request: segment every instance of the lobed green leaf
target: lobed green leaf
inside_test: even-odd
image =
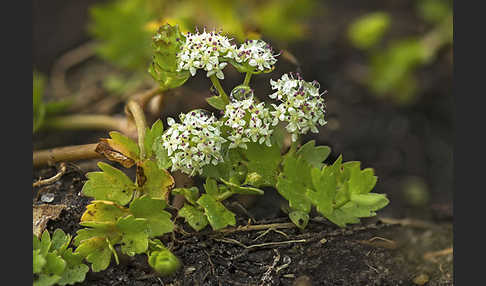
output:
[[[194,230],[199,231],[203,229],[208,224],[208,220],[204,212],[199,210],[195,207],[188,204],[185,204],[178,212],[178,216],[184,218],[185,220]]]
[[[174,179],[167,170],[159,168],[156,162],[152,160],[145,160],[139,164],[143,171],[144,181],[141,187],[142,192],[154,198],[162,198],[167,199],[170,191],[175,183]],[[138,172],[141,170],[137,170]]]
[[[97,200],[106,200],[114,202],[120,205],[127,205],[131,199],[136,186],[123,172],[105,163],[99,161],[98,166],[104,172],[91,172],[86,174],[88,181],[83,185],[82,192],[86,195],[94,198]]]
[[[144,141],[144,146],[147,158],[152,158],[155,152],[153,149],[154,143],[155,143],[157,138],[158,138],[162,135],[164,127],[162,122],[159,118],[156,122],[154,122],[151,128],[146,128],[145,136]]]
[[[301,156],[305,160],[313,167],[321,169],[324,165],[323,161],[330,155],[331,151],[330,147],[326,146],[315,146],[315,140],[311,140],[299,148],[296,153],[297,156]]]
[[[235,215],[225,207],[222,203],[218,201],[212,196],[207,194],[203,194],[198,200],[197,202],[200,206],[204,208],[204,213],[205,213],[210,224],[214,230],[220,229],[230,225],[234,226],[236,223]]]
[[[158,198],[152,198],[144,194],[143,196],[132,201],[130,205],[130,210],[135,218],[142,218],[147,219],[147,223],[149,227],[149,237],[161,236],[166,233],[173,232],[174,226],[171,220],[171,214],[164,210],[167,205],[164,199]]]

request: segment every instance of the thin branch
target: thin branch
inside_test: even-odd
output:
[[[250,231],[254,231],[270,229],[280,229],[295,228],[296,226],[295,224],[291,223],[273,223],[275,224],[270,224],[250,225],[242,226],[225,228],[218,231],[218,232],[227,234],[237,232]]]
[[[54,148],[50,149],[34,151],[33,154],[33,166],[36,167],[44,166],[48,165],[52,165],[58,162],[76,161],[81,160],[87,159],[100,158],[104,156],[96,152],[95,150],[98,144],[97,142],[93,144],[77,145],[71,146]]]
[[[38,187],[51,184],[57,181],[65,174],[66,170],[67,170],[66,165],[63,161],[62,163],[61,161],[60,168],[57,174],[50,178],[46,179],[42,179],[34,183],[33,182],[33,187]]]

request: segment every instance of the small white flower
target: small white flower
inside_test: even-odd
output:
[[[265,107],[263,102],[256,104],[252,95],[248,98],[240,101],[235,100],[227,105],[224,114],[224,125],[225,125],[231,128],[230,135],[226,138],[231,142],[228,148],[241,148],[246,149],[247,147],[246,143],[253,142],[261,144],[265,142],[266,146],[271,146],[271,142],[270,139],[273,132],[271,115],[269,110]]]
[[[270,69],[277,62],[276,55],[274,55],[271,46],[265,42],[261,40],[248,40],[239,47],[235,59],[238,63],[244,62],[248,62],[249,65],[256,68],[257,70],[262,71]]]
[[[177,54],[178,66],[177,71],[186,70],[190,72],[193,77],[195,75],[197,70],[201,69],[207,71],[207,78],[215,74],[220,79],[224,79],[223,69],[227,63],[220,61],[226,58],[234,58],[236,55],[236,46],[231,44],[231,40],[217,32],[208,32],[204,31],[203,33],[187,33],[185,42],[181,47],[181,51]]]
[[[320,87],[318,81],[310,82],[306,82],[297,74],[295,79],[293,74],[284,74],[281,78],[276,81],[270,80],[270,85],[275,92],[269,95],[270,98],[275,99],[281,102],[280,105],[272,104],[274,111],[270,112],[273,117],[272,125],[276,125],[279,121],[283,121],[287,122],[286,129],[292,136],[292,141],[296,141],[299,134],[305,134],[309,131],[318,133],[317,124],[322,126],[326,124],[325,115],[325,104],[324,100],[319,92]]]
[[[175,120],[169,117],[167,120],[169,127],[161,137],[162,145],[167,151],[172,163],[172,171],[179,170],[190,175],[201,174],[203,167],[208,164],[216,164],[223,161],[221,150],[221,144],[227,141],[221,135],[220,127],[222,123],[213,116],[202,110],[195,110],[185,114],[179,115],[180,123],[175,123]]]

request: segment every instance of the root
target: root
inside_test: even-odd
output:
[[[66,169],[66,165],[64,162],[60,162],[60,167],[57,173],[57,174],[52,177],[51,178],[38,180],[38,181],[33,183],[33,188],[51,184],[56,182],[65,174],[67,167]]]

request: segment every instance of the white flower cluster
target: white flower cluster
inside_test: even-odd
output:
[[[203,31],[202,33],[197,32],[195,33],[187,33],[185,41],[181,47],[181,51],[177,55],[178,64],[177,71],[185,70],[190,72],[193,77],[199,68],[207,71],[207,77],[214,75],[220,79],[224,79],[224,74],[222,71],[227,64],[226,59],[232,59],[239,63],[246,63],[258,70],[262,71],[270,69],[277,61],[276,57],[273,53],[271,46],[262,40],[248,40],[239,47],[231,43],[231,40],[220,33]]]
[[[253,96],[246,99],[229,103],[226,107],[224,114],[225,122],[223,124],[231,128],[230,135],[227,137],[230,142],[229,148],[239,148],[247,149],[246,142],[257,142],[260,144],[264,143],[270,147],[271,143],[270,138],[273,132],[272,125],[272,120],[269,109],[265,108],[264,103],[255,104]]]
[[[270,80],[271,87],[275,92],[268,96],[281,102],[279,105],[271,104],[276,109],[270,114],[274,117],[272,124],[276,125],[280,121],[285,121],[289,123],[286,126],[287,131],[292,134],[292,141],[296,141],[299,134],[304,134],[310,131],[314,133],[318,133],[317,124],[322,126],[327,123],[324,118],[325,114],[325,105],[324,100],[319,92],[320,87],[318,81],[308,82],[304,81],[297,73],[296,80],[293,75],[284,74],[281,78],[276,81]]]
[[[215,117],[202,110],[195,110],[185,114],[181,114],[180,119],[181,123],[175,123],[174,119],[168,117],[167,122],[170,127],[162,136],[162,143],[172,161],[172,171],[179,170],[190,175],[201,174],[203,166],[211,163],[215,165],[224,160],[221,154],[221,144],[227,141],[221,135],[220,131],[221,123]]]
[[[277,62],[276,55],[274,55],[271,46],[265,42],[261,40],[248,40],[239,47],[235,59],[238,63],[244,62],[248,62],[249,65],[261,71],[268,70]]]
[[[215,74],[220,79],[225,79],[222,70],[227,64],[226,62],[220,62],[220,57],[225,58],[234,58],[237,49],[236,46],[231,44],[230,39],[215,32],[208,32],[204,31],[203,33],[187,33],[185,43],[182,45],[181,50],[177,55],[178,61],[178,67],[177,71],[186,70],[190,71],[190,72],[193,77],[196,73],[197,69],[204,69],[207,73],[207,78]]]

